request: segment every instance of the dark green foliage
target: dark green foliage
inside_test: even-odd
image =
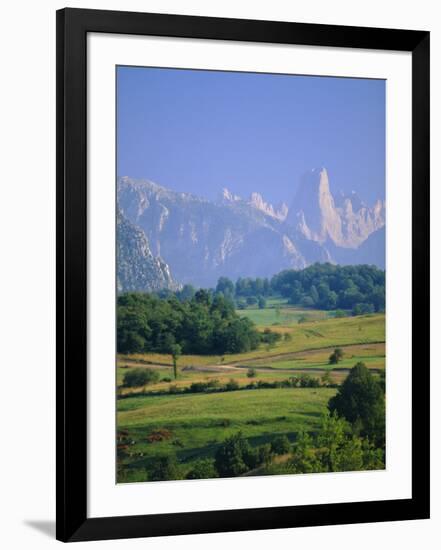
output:
[[[119,353],[149,352],[170,353],[177,359],[181,353],[188,354],[208,354],[239,353],[254,349],[259,345],[260,337],[252,321],[246,318],[240,318],[235,312],[233,303],[221,294],[213,296],[207,291],[199,289],[191,300],[181,301],[173,296],[162,299],[152,294],[128,293],[118,297],[117,335]],[[175,355],[176,346],[180,346],[181,352]]]
[[[341,310],[342,309],[337,309],[335,312],[335,318],[341,318],[346,317],[346,315],[345,311]]]
[[[340,348],[335,348],[331,355],[329,357],[329,364],[333,364],[331,365],[337,364],[342,359],[344,354],[342,349]]]
[[[218,477],[218,473],[215,467],[213,459],[201,459],[195,463],[192,469],[187,473],[186,479],[209,479]]]
[[[156,459],[154,464],[150,471],[149,480],[153,481],[157,481],[174,480],[181,479],[182,477],[175,455],[168,455]]]
[[[384,447],[385,439],[385,400],[383,388],[375,379],[367,368],[363,363],[357,363],[350,372],[348,376],[340,387],[338,392],[329,402],[329,411],[338,413],[338,415],[345,418],[352,426],[356,434],[364,437],[368,437],[370,441],[374,442],[376,446]]]
[[[288,453],[291,449],[291,445],[289,440],[287,436],[283,435],[276,438],[271,442],[271,449],[273,454],[280,455]]]
[[[239,389],[239,384],[236,380],[232,379],[230,379],[228,383],[225,386],[226,391],[234,391]]]
[[[263,296],[259,296],[258,299],[258,305],[259,309],[264,309],[266,306],[266,300]]]
[[[215,293],[221,293],[226,297],[233,298],[235,294],[235,288],[234,284],[229,278],[225,277],[221,277],[218,281],[215,291],[217,292]]]
[[[375,311],[374,305],[371,303],[358,303],[353,307],[352,311],[352,315],[356,316],[358,315],[362,315],[374,313]]]
[[[298,383],[298,387],[306,388],[310,388],[319,387],[320,385],[320,380],[307,374],[302,374],[298,380],[297,385]]]
[[[303,432],[298,435],[292,450],[293,458],[285,464],[272,464],[265,473],[273,474],[294,473],[310,473],[354,471],[380,469],[384,469],[384,452],[381,448],[377,448],[367,440],[355,435],[349,423],[334,412],[324,417],[320,428],[314,436]]]
[[[272,459],[273,455],[272,445],[270,443],[266,443],[258,447],[258,462],[259,464],[268,465],[270,464]]]
[[[257,376],[257,372],[255,368],[249,368],[247,372],[247,377],[250,378],[255,378]]]
[[[170,344],[169,351],[172,356],[173,364],[174,375],[174,378],[177,379],[178,372],[177,371],[177,364],[178,360],[182,353],[182,349],[180,345],[176,343]]]
[[[278,293],[287,298],[293,304],[300,304],[306,307],[316,307],[321,309],[330,310],[337,308],[352,310],[356,314],[385,311],[385,272],[373,266],[364,265],[348,266],[340,266],[327,263],[321,264],[317,263],[301,271],[285,270],[271,278],[271,288],[273,293]]]
[[[146,368],[138,368],[130,371],[125,374],[123,380],[123,385],[126,387],[139,387],[158,382],[160,378],[158,372],[152,369]]]
[[[225,440],[218,449],[215,456],[215,467],[220,477],[233,477],[238,476],[255,467],[256,463],[256,455],[247,441],[240,432]]]
[[[181,301],[187,301],[193,298],[196,292],[196,289],[191,285],[187,284],[183,286],[182,290],[176,292],[176,297]]]
[[[236,281],[235,288],[235,293],[236,297],[240,297],[257,296],[261,295],[266,296],[271,293],[270,284],[268,279],[263,279],[259,277],[255,279],[249,278],[240,278]]]
[[[265,328],[263,333],[260,333],[260,339],[262,343],[265,343],[271,345],[275,345],[282,337],[280,333],[274,332],[270,330],[272,329],[266,328]]]

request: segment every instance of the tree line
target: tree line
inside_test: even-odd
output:
[[[221,294],[214,294],[202,289],[196,292],[193,297],[182,301],[173,295],[163,298],[153,294],[139,293],[127,293],[118,297],[117,306],[117,347],[119,353],[139,353],[148,352],[171,353],[175,367],[177,359],[181,353],[188,354],[211,354],[240,353],[255,349],[261,341],[261,337],[252,320],[238,316],[233,303]]]
[[[328,263],[320,264],[316,263],[301,271],[285,270],[271,278],[271,288],[285,297],[293,304],[300,304],[306,307],[315,307],[321,309],[330,310],[338,308],[352,310],[353,314],[361,314],[385,311],[385,272],[374,266],[367,265],[345,266],[332,265]]]
[[[339,266],[328,263],[316,263],[302,270],[285,270],[275,275],[271,278],[258,278],[240,277],[235,282],[227,277],[219,277],[216,287],[207,290],[212,295],[222,295],[227,299],[235,303],[236,308],[243,309],[248,306],[266,307],[266,302],[269,297],[280,296],[286,297],[291,304],[308,308],[349,310],[355,315],[377,312],[383,312],[385,308],[385,272],[372,265]],[[188,284],[174,294],[181,301],[185,301],[194,297],[197,291],[194,287]],[[173,295],[171,291],[165,290],[158,293],[162,297]]]

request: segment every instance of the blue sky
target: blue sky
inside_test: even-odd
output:
[[[332,191],[355,191],[369,203],[385,196],[385,81],[375,80],[150,68],[138,67],[117,67],[117,175],[149,179],[174,190],[188,192],[214,199],[224,186],[244,197],[257,190],[270,202],[291,202],[303,173],[310,169],[325,166],[328,170]]]

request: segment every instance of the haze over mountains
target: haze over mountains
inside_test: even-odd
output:
[[[329,262],[343,264],[369,263],[385,268],[385,203],[378,199],[373,206],[365,205],[356,194],[333,196],[326,169],[309,171],[303,178],[291,204],[270,205],[259,193],[252,193],[249,199],[239,197],[226,188],[215,202],[189,194],[172,191],[147,180],[137,180],[126,177],[119,178],[117,184],[118,212],[117,229],[118,247],[118,290],[156,290],[160,288],[176,289],[177,285],[189,283],[195,286],[214,286],[221,275],[234,279],[241,277],[269,277],[286,268],[301,269],[315,262]]]

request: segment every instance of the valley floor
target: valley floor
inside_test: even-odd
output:
[[[279,303],[272,303],[265,310],[251,309],[237,312],[251,317],[262,331],[266,326],[282,334],[282,339],[273,346],[262,345],[256,350],[242,354],[219,356],[181,356],[178,361],[179,375],[174,381],[171,356],[163,354],[136,354],[117,357],[118,410],[117,425],[119,443],[118,482],[146,481],[153,463],[161,456],[176,455],[183,478],[199,458],[213,457],[220,443],[229,436],[240,432],[254,446],[273,440],[278,435],[286,435],[292,442],[300,431],[314,431],[327,409],[327,403],[354,365],[361,360],[374,373],[378,374],[385,369],[385,314],[337,318],[332,317],[332,313],[315,310],[302,310]],[[251,383],[279,382],[304,374],[321,379],[326,376],[327,383],[315,388],[283,387],[204,393],[168,393],[174,388],[182,390],[197,382],[206,383],[215,379],[222,385],[233,379],[242,388]],[[153,368],[159,372],[160,381],[145,388],[123,388],[122,383],[124,375],[135,367]],[[336,346],[342,348],[344,355],[338,365],[329,365],[329,356]],[[251,379],[247,374],[251,367],[256,375]],[[150,437],[159,430],[163,435]]]

